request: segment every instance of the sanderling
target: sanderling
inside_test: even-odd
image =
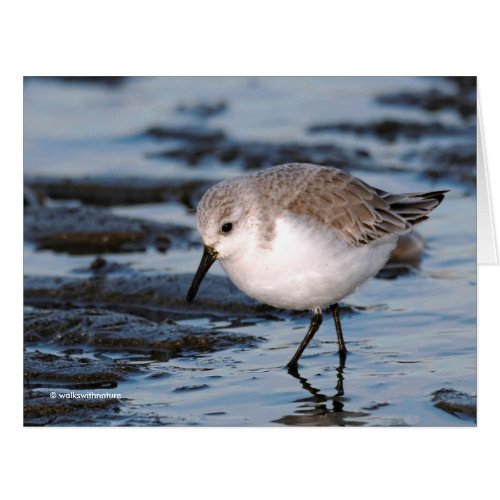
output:
[[[345,357],[346,349],[341,326],[338,301],[350,294],[382,268],[396,245],[399,235],[410,231],[413,225],[427,219],[428,213],[439,205],[447,191],[400,194],[391,194],[373,187],[340,169],[309,164],[291,163],[270,168],[255,174],[218,183],[206,192],[198,205],[196,219],[197,227],[204,244],[204,253],[187,295],[188,303],[194,299],[201,282],[211,265],[217,260],[231,280],[239,289],[254,299],[277,308],[314,311],[307,334],[287,366],[294,369],[302,353],[322,323],[322,309],[329,308],[334,316],[340,355]]]

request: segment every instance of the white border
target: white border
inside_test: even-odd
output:
[[[498,442],[499,398],[497,394],[499,340],[497,316],[499,267],[479,268],[479,429],[44,429],[22,428],[21,370],[22,252],[22,74],[267,74],[278,75],[479,74],[483,116],[487,137],[493,140],[500,129],[500,81],[496,54],[498,23],[494,2],[421,1],[411,4],[398,1],[267,1],[153,2],[107,1],[68,2],[50,0],[13,2],[3,7],[1,36],[2,56],[2,172],[7,176],[2,195],[3,265],[2,362],[3,402],[2,447],[4,480],[2,486],[14,497],[60,498],[117,497],[149,498],[155,495],[212,498],[310,498],[317,494],[339,497],[368,498],[471,498],[496,489],[497,461],[490,457]],[[500,192],[499,148],[496,141],[487,144],[492,196]]]

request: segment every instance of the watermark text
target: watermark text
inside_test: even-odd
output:
[[[110,392],[101,393],[92,391],[80,392],[76,392],[72,391],[68,392],[61,392],[51,391],[49,395],[52,399],[108,399],[121,399],[122,395],[118,393],[108,393]]]

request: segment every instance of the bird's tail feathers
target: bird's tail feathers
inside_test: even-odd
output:
[[[448,190],[419,193],[395,194],[388,194],[382,198],[390,205],[390,209],[412,225],[422,222],[428,218],[428,214],[440,204]]]

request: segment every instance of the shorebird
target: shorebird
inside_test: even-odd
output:
[[[310,326],[303,340],[287,366],[295,369],[301,355],[322,323],[322,310],[328,307],[334,318],[340,356],[345,357],[347,351],[341,325],[338,302],[372,277],[385,265],[400,236],[410,231],[412,226],[428,218],[428,214],[440,204],[447,191],[392,194],[372,186],[341,169],[310,164],[292,163],[273,167],[257,173],[221,182],[210,188],[203,196],[197,208],[196,224],[204,244],[204,253],[187,295],[187,302],[193,301],[204,276],[217,259],[231,281],[242,291],[254,299],[277,308],[313,311]]]

